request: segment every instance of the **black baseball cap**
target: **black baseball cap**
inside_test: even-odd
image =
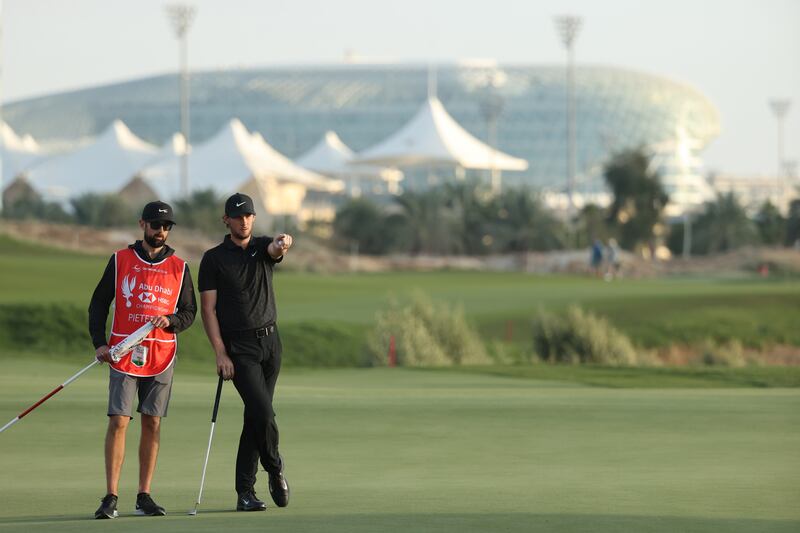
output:
[[[159,201],[154,201],[145,205],[142,212],[141,219],[146,222],[155,221],[166,221],[175,224],[173,210],[169,204]]]
[[[250,214],[255,214],[254,204],[252,198],[247,195],[237,192],[228,198],[225,204],[225,214],[229,217],[237,217]]]

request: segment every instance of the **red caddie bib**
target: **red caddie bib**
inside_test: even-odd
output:
[[[154,316],[174,314],[177,308],[177,304],[183,280],[185,262],[173,255],[157,263],[149,263],[140,259],[133,249],[128,248],[115,252],[115,281],[116,285],[114,313],[109,345],[113,346],[147,322]],[[165,371],[173,362],[177,349],[177,335],[155,327],[145,340],[133,350],[124,355],[118,362],[111,365],[114,369],[127,374],[142,377],[155,376]]]

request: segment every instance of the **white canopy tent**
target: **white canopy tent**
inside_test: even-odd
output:
[[[297,159],[296,163],[306,168],[326,175],[343,179],[351,182],[351,194],[358,185],[358,181],[362,179],[375,180],[384,180],[390,192],[396,192],[398,183],[403,179],[403,173],[397,169],[372,165],[356,165],[352,164],[355,154],[339,137],[334,131],[327,131],[317,144]]]
[[[164,143],[158,152],[139,173],[141,178],[148,187],[153,191],[154,195],[163,201],[170,201],[180,197],[180,164],[182,156],[191,150],[181,133],[175,133],[168,141]]]
[[[238,119],[234,119],[227,123],[213,136],[204,142],[193,147],[189,162],[189,184],[191,192],[210,189],[220,195],[232,194],[259,169],[259,157],[250,134]],[[179,167],[176,165],[166,169],[163,175],[170,183],[179,183]]]
[[[116,193],[158,152],[156,147],[145,142],[132,133],[122,121],[116,119],[105,131],[90,144],[73,152],[47,159],[31,168],[28,174],[29,183],[44,199],[66,203],[69,198],[86,193]]]
[[[432,166],[442,165],[460,167],[466,169],[504,170],[522,171],[528,168],[528,162],[501,152],[480,141],[465,130],[449,115],[440,101],[435,96],[431,96],[408,122],[396,132],[384,140],[358,154],[353,163],[403,167]]]
[[[253,136],[253,142],[260,149],[263,167],[242,190],[259,198],[269,214],[276,215],[294,215],[303,220],[315,215],[312,210],[311,214],[304,212],[303,205],[308,190],[330,193],[340,192],[344,189],[343,181],[331,179],[298,166],[276,150],[266,142],[259,132]]]
[[[330,179],[300,167],[271,147],[259,133],[251,134],[239,119],[231,119],[212,137],[206,141],[190,148],[189,167],[189,184],[192,191],[212,189],[218,195],[225,196],[237,191],[246,192],[260,199],[268,214],[296,214],[308,189],[335,192],[344,188],[340,181]],[[175,198],[179,181],[179,169],[177,161],[168,157],[147,167],[142,172],[145,180],[157,193],[165,198]]]
[[[310,189],[326,192],[340,192],[344,186],[341,181],[328,178],[315,172],[306,169],[290,160],[267,143],[260,133],[254,133],[253,138],[254,143],[261,149],[263,160],[263,167],[260,175],[273,177],[278,180],[299,183]]]
[[[43,155],[38,143],[28,134],[20,138],[6,122],[0,122],[0,158],[2,158],[2,172],[3,184],[11,183],[15,178],[32,166],[36,164]]]

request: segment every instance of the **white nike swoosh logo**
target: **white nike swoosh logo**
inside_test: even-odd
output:
[[[254,251],[251,255],[251,257],[254,257],[257,253],[257,251]]]
[[[158,211],[162,213],[167,213],[167,210],[165,210],[159,209]]]
[[[240,202],[242,203],[238,203],[237,202],[236,207],[239,207],[245,204],[247,202]]]

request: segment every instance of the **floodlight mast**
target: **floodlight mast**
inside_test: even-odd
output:
[[[786,171],[784,153],[784,121],[792,102],[788,99],[773,99],[768,102],[777,122],[777,139],[778,161],[778,178],[782,177]]]
[[[567,123],[567,183],[568,207],[570,216],[574,215],[574,194],[576,165],[576,135],[574,85],[574,44],[582,24],[582,17],[570,15],[555,16],[555,23],[563,44],[567,51],[567,113],[566,117]]]
[[[486,89],[486,94],[484,99],[481,103],[481,111],[487,123],[487,141],[490,148],[488,161],[491,190],[494,195],[499,195],[502,190],[502,178],[495,161],[495,152],[498,148],[498,120],[503,111],[504,105],[504,100],[498,89],[501,83],[498,79],[497,72],[489,73],[485,87]]]
[[[190,5],[180,4],[172,4],[165,7],[168,16],[172,24],[175,35],[179,41],[180,95],[180,113],[181,133],[184,139],[185,147],[181,156],[180,174],[181,178],[181,195],[188,198],[189,191],[188,149],[190,144],[189,87],[188,50],[187,35],[196,14],[196,8]]]

